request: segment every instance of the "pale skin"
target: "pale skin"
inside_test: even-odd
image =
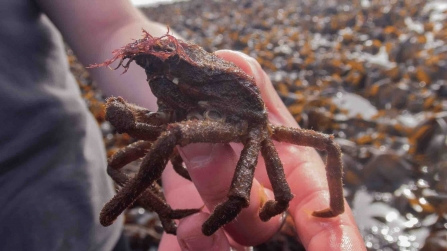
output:
[[[311,216],[312,211],[324,209],[328,206],[328,191],[323,161],[312,148],[295,146],[284,143],[276,143],[277,150],[283,163],[288,182],[295,196],[290,204],[289,211],[295,222],[299,238],[307,250],[366,250],[348,205],[345,205],[346,212],[336,217],[325,219]],[[93,1],[89,0],[65,1],[37,0],[40,5],[61,32],[80,60],[86,65],[102,62],[111,57],[111,51],[130,42],[130,38],[140,38],[142,27],[156,37],[165,34],[166,26],[148,20],[126,0]],[[246,246],[256,245],[265,241],[278,231],[281,223],[280,215],[265,223],[258,218],[258,211],[262,202],[273,197],[262,159],[260,157],[253,184],[249,207],[243,210],[235,220],[216,232],[213,236],[207,237],[201,233],[201,226],[208,216],[206,207],[202,212],[183,219],[179,222],[177,236],[164,235],[159,250],[229,250],[230,245],[241,250]],[[180,151],[193,182],[188,181],[177,175],[171,166],[167,167],[163,175],[164,190],[169,204],[174,208],[195,208],[204,205],[211,209],[218,203],[225,200],[240,150],[239,145],[214,145],[196,144],[184,148]],[[130,68],[126,74],[120,76],[120,72],[103,69],[92,69],[91,73],[105,94],[124,97],[127,101],[156,111],[156,100],[151,93],[143,70],[136,66]],[[243,54],[231,51],[219,51],[219,56],[236,64],[248,74],[254,76],[268,110],[270,120],[273,124],[294,127],[298,127],[295,121],[279,98],[267,76],[255,60]]]

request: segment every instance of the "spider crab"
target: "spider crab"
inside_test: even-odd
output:
[[[232,181],[227,200],[216,206],[202,228],[204,235],[211,235],[221,227],[235,219],[242,209],[248,206],[251,188],[259,152],[262,153],[275,198],[265,202],[259,212],[259,216],[263,222],[285,211],[293,197],[286,179],[282,165],[272,140],[312,147],[327,152],[326,170],[330,193],[330,204],[329,208],[313,212],[314,217],[332,217],[344,212],[342,181],[342,168],[340,147],[334,142],[333,136],[307,130],[273,125],[269,123],[267,111],[253,78],[233,64],[205,51],[198,45],[177,39],[168,33],[161,37],[153,37],[143,29],[143,38],[135,41],[113,52],[113,58],[101,64],[92,65],[91,67],[108,66],[117,60],[126,72],[132,60],[145,69],[147,80],[153,93],[157,98],[158,112],[151,112],[146,109],[126,102],[120,97],[108,98],[106,108],[106,118],[116,129],[118,133],[127,133],[136,139],[140,140],[120,150],[109,160],[108,173],[122,188],[104,207],[100,215],[101,225],[108,226],[129,206],[137,200],[144,205],[158,213],[166,232],[175,234],[176,226],[173,219],[179,219],[200,211],[200,209],[173,210],[166,202],[156,182],[160,177],[168,161],[172,162],[175,170],[186,179],[190,179],[187,171],[182,165],[182,160],[176,150],[176,146],[185,146],[192,143],[223,143],[238,142],[244,145]],[[143,158],[139,171],[134,177],[130,178],[120,171],[123,166],[139,158]]]

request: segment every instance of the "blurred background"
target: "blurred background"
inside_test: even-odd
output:
[[[345,195],[353,211],[368,250],[447,250],[447,0],[310,0],[206,1],[132,0],[151,19],[168,25],[182,36],[211,52],[220,49],[239,50],[257,59],[269,76],[282,99],[301,127],[334,134],[343,151]],[[109,156],[132,141],[127,135],[115,135],[113,129],[104,119],[104,98],[68,47],[67,53],[73,72],[77,78],[85,100],[101,126]],[[130,237],[132,250],[156,250],[163,230],[156,215],[136,205],[126,212],[126,234]],[[253,250],[303,250],[294,237],[293,222],[288,221],[279,234]],[[126,168],[130,173],[139,166],[134,164]]]

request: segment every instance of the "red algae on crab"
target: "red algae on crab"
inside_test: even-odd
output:
[[[185,52],[184,47],[195,46],[195,45],[188,43],[169,34],[169,27],[167,33],[160,37],[155,37],[148,33],[146,30],[142,29],[143,34],[143,38],[137,40],[111,52],[114,57],[99,64],[92,64],[86,68],[95,68],[105,66],[109,66],[118,59],[120,59],[118,66],[113,69],[118,69],[121,65],[125,69],[123,73],[127,72],[130,64],[135,56],[143,54],[154,55],[163,61],[171,56],[176,55],[189,62],[194,63]],[[123,63],[125,59],[129,59],[124,65]]]

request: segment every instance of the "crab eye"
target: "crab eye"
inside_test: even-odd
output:
[[[205,111],[204,115],[206,119],[215,120],[221,120],[223,117],[218,111],[210,109],[210,110]]]

